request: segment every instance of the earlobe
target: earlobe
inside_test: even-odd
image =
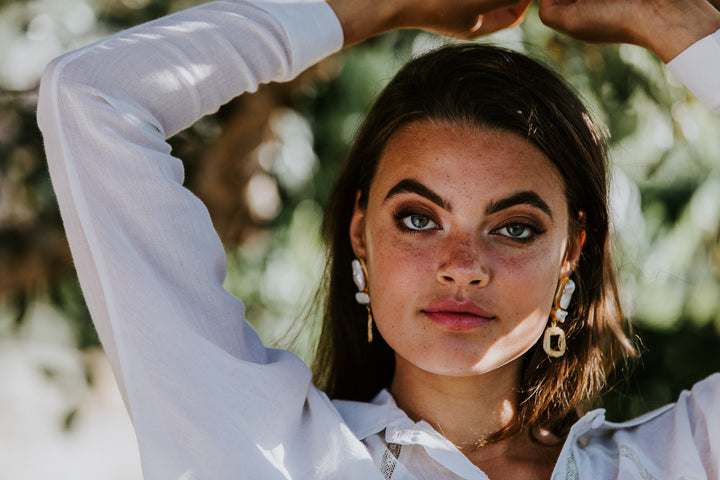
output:
[[[352,248],[356,257],[361,258],[366,258],[365,228],[365,210],[359,206],[359,201],[361,193],[359,190],[357,193],[349,230],[350,240]]]

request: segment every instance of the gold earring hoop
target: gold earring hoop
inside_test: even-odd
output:
[[[574,282],[568,277],[561,279],[557,289],[551,313],[551,323],[545,330],[543,341],[543,348],[547,355],[554,358],[562,357],[566,351],[566,336],[565,331],[557,325],[564,322],[568,314],[567,310],[576,287]]]
[[[356,302],[366,307],[368,316],[367,325],[367,338],[369,344],[373,341],[373,318],[370,303],[370,299],[368,285],[368,277],[366,265],[363,259],[359,258],[352,261],[352,267],[353,279],[358,291],[355,295]]]

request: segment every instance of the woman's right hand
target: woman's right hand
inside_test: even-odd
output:
[[[516,25],[523,19],[531,0],[379,0],[375,2],[364,2],[360,0],[327,0],[337,15],[343,27],[346,46],[360,41],[385,31],[401,28],[417,28],[444,35],[461,38],[474,38]]]

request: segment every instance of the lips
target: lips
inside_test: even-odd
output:
[[[458,331],[474,329],[486,324],[495,318],[491,313],[481,308],[470,300],[460,301],[453,299],[449,299],[434,303],[422,310],[423,313],[435,323],[444,328]]]

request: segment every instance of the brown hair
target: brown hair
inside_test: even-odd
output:
[[[609,242],[606,149],[604,139],[577,95],[558,75],[525,55],[497,47],[474,44],[459,44],[443,47],[410,61],[391,81],[377,99],[355,139],[346,164],[333,189],[326,208],[325,228],[328,256],[325,314],[315,365],[315,382],[332,398],[368,401],[381,389],[390,387],[394,370],[394,352],[378,334],[370,345],[366,338],[366,309],[355,302],[350,266],[354,257],[349,238],[349,225],[358,190],[360,206],[365,208],[369,189],[386,144],[396,131],[414,121],[427,120],[513,132],[528,139],[555,164],[564,180],[570,218],[569,233],[571,241],[578,241],[583,228],[587,238],[573,276],[577,289],[565,324],[568,348],[563,358],[549,359],[542,349],[542,339],[526,353],[519,394],[520,402],[516,421],[486,440],[495,441],[521,429],[533,432],[541,428],[563,437],[580,412],[603,388],[608,374],[618,359],[636,354],[628,338],[618,296]],[[580,212],[584,212],[584,225],[580,225]]]

